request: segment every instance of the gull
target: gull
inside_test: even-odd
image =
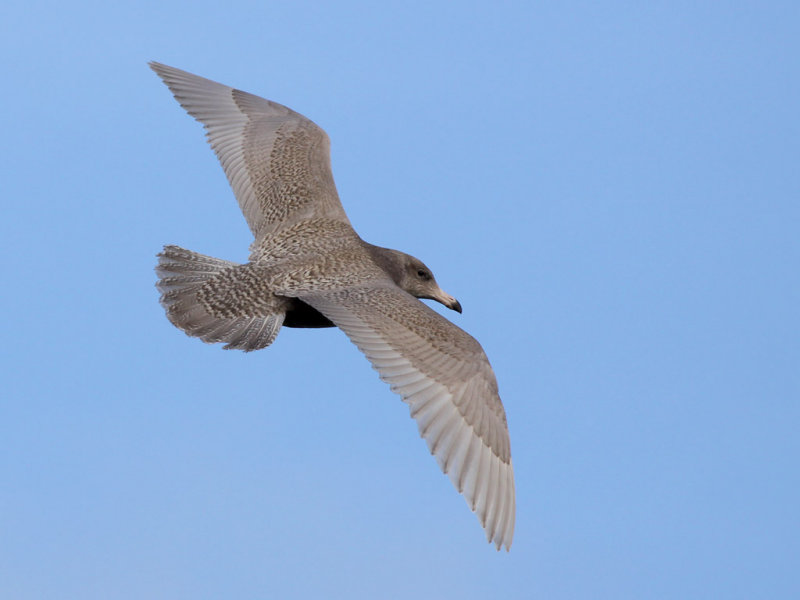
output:
[[[312,121],[285,106],[154,61],[150,65],[185,110],[205,127],[207,139],[221,164],[253,236],[248,263],[238,264],[167,244],[158,255],[157,272],[161,303],[171,323],[187,334],[208,343],[225,343],[224,348],[251,351],[270,346],[283,326],[306,328],[338,326],[364,354],[382,379],[407,404],[432,455],[477,516],[490,543],[510,550],[515,522],[515,491],[508,428],[494,373],[479,342],[418,299],[430,299],[460,313],[461,303],[441,289],[428,266],[412,255],[366,243],[353,229],[338,197],[331,170],[328,135]]]

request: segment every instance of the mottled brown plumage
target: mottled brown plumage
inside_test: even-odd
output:
[[[408,254],[366,243],[354,232],[339,200],[330,168],[329,141],[323,129],[287,107],[159,63],[150,63],[182,106],[205,127],[209,143],[220,161],[254,237],[248,263],[241,265],[167,245],[159,255],[157,286],[169,320],[185,332],[206,342],[224,342],[226,349],[256,350],[272,344],[281,327],[340,327],[360,349],[382,377],[406,403],[432,453],[479,518],[491,543],[510,548],[515,520],[514,480],[506,418],[491,366],[477,341],[417,299],[433,299],[460,313],[461,305],[439,287],[429,268]]]

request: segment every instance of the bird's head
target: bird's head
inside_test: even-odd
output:
[[[434,300],[453,310],[462,313],[462,308],[458,300],[441,289],[435,279],[432,272],[422,261],[408,254],[395,250],[372,246],[370,252],[375,260],[393,280],[397,286],[415,297]]]

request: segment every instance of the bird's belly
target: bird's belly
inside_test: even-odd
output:
[[[282,326],[296,328],[315,328],[334,327],[333,323],[321,313],[306,303],[296,298],[291,301],[291,307],[288,309]]]

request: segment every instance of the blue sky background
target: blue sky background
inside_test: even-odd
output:
[[[800,319],[800,50],[797,2],[160,2],[10,2],[0,17],[0,62],[3,74],[2,127],[3,358],[0,364],[0,595],[4,598],[158,599],[255,598],[800,598]],[[510,425],[517,486],[517,529],[510,554],[489,547],[476,520],[429,455],[404,407],[339,330],[283,330],[273,347],[244,356],[186,337],[166,321],[154,287],[154,255],[167,242],[232,260],[246,260],[249,232],[202,132],[145,64],[149,59],[164,62],[284,103],[317,121],[331,136],[334,174],[345,208],[364,239],[420,256],[465,309],[447,316],[481,341],[496,370]]]

